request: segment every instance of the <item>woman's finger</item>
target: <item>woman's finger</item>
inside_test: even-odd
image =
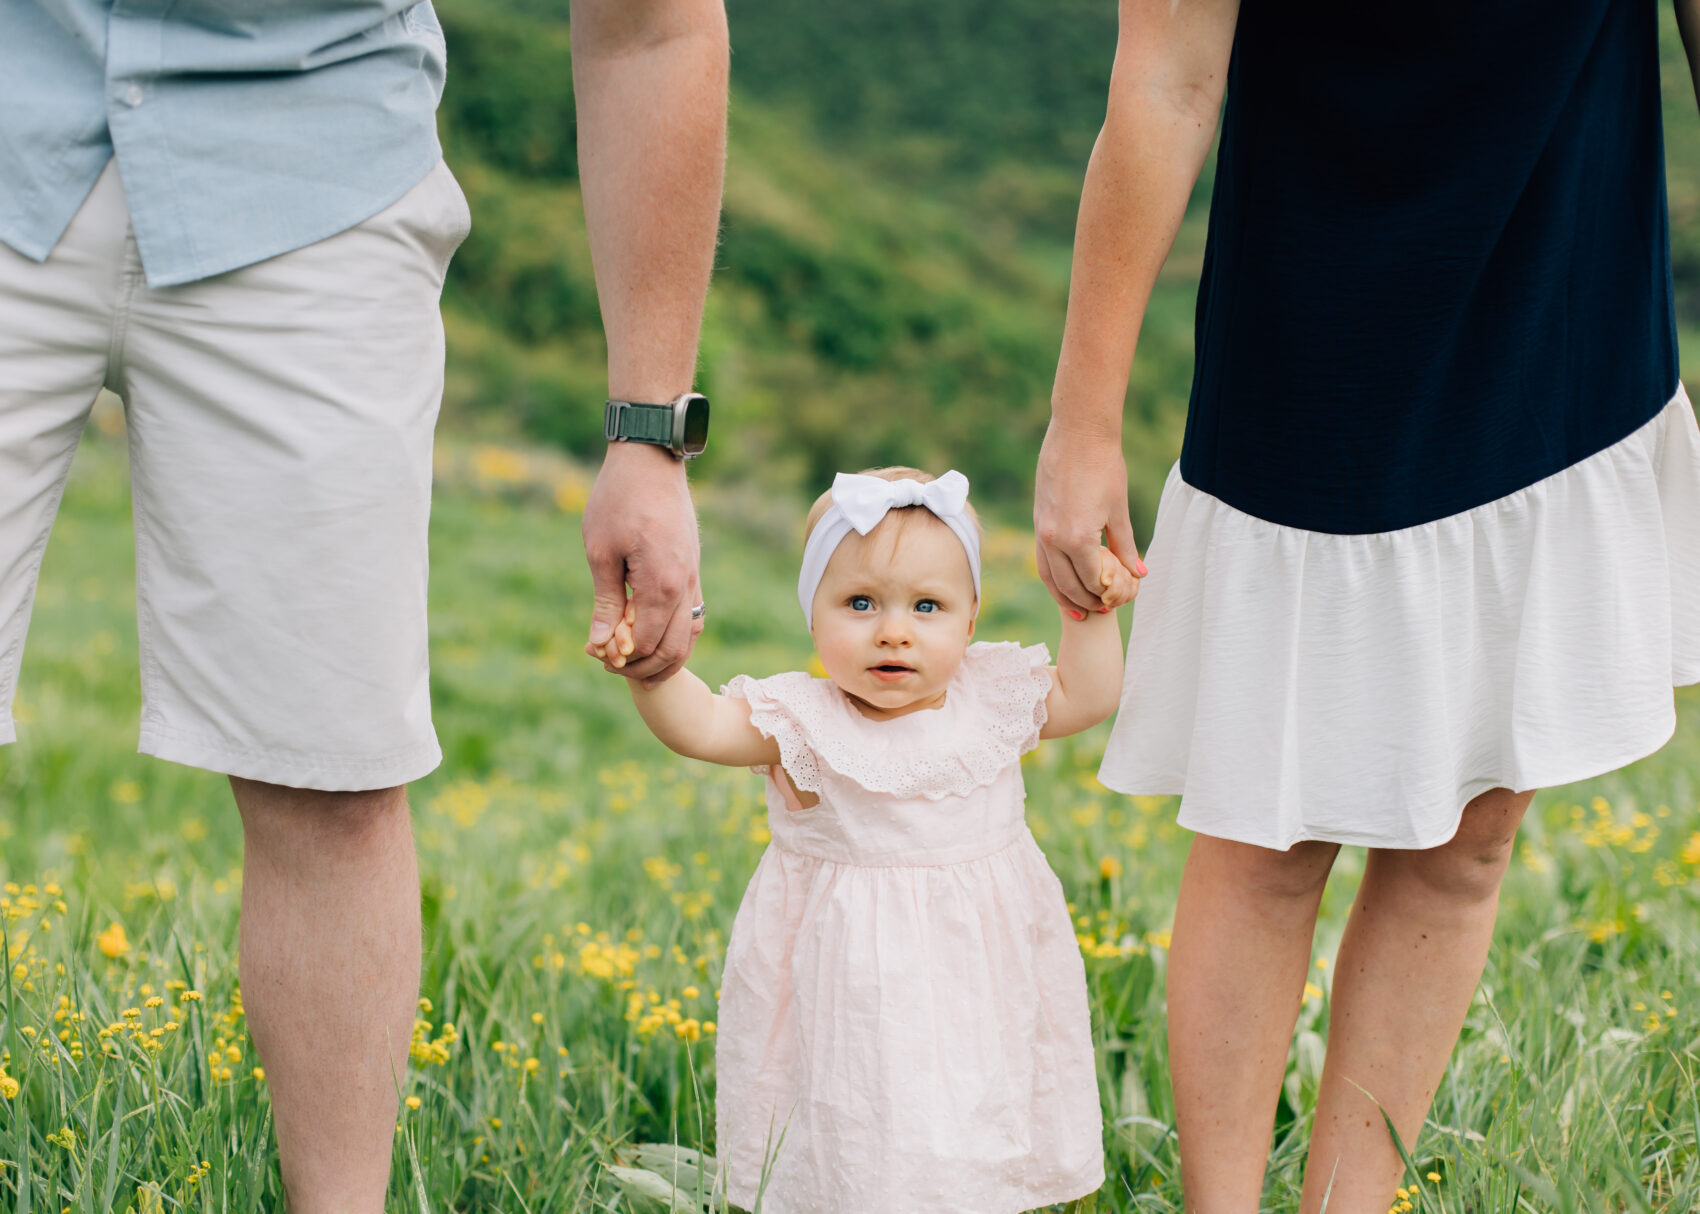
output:
[[[1096,581],[1096,545],[1091,546],[1084,570],[1065,551],[1048,547],[1041,542],[1039,546],[1040,559],[1049,572],[1047,583],[1052,589],[1053,598],[1064,608],[1086,611],[1097,611],[1102,605],[1099,596],[1088,587]]]
[[[1146,576],[1147,569],[1140,555],[1129,516],[1125,509],[1113,513],[1106,529],[1106,545],[1127,568],[1137,577]]]

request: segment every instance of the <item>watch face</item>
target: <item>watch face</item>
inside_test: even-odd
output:
[[[705,448],[709,421],[709,401],[705,396],[693,395],[686,400],[682,442],[683,451],[688,456],[697,455]]]

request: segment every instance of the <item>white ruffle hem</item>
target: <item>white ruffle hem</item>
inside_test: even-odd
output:
[[[1356,535],[1313,532],[1268,523],[1191,487],[1172,469],[1163,494],[1132,627],[1121,708],[1099,774],[1106,786],[1129,794],[1182,795],[1178,823],[1193,831],[1279,850],[1308,839],[1387,848],[1428,848],[1449,840],[1469,799],[1496,786],[1522,790],[1563,784],[1611,771],[1661,748],[1675,730],[1673,687],[1700,681],[1700,430],[1681,386],[1667,408],[1627,438],[1533,485],[1469,511],[1398,531]]]

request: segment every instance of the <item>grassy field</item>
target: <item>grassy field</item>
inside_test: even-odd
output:
[[[396,1142],[393,1209],[543,1211],[662,1209],[625,1195],[612,1171],[643,1141],[712,1149],[715,992],[730,917],[767,836],[756,777],[674,760],[644,734],[621,687],[578,653],[589,597],[576,534],[584,474],[536,451],[459,447],[442,455],[432,558],[436,711],[448,761],[413,792],[423,873],[426,958],[413,1070]],[[17,708],[23,741],[0,754],[0,868],[6,961],[0,1016],[0,1211],[247,1211],[279,1208],[264,1078],[245,1034],[234,970],[241,838],[223,780],[133,754],[138,699],[127,491],[120,440],[97,430],[83,450],[49,554]],[[1700,1210],[1700,788],[1700,700],[1686,695],[1679,737],[1660,755],[1612,776],[1540,795],[1507,886],[1497,947],[1398,1208],[1432,1211]],[[1027,767],[1031,823],[1075,904],[1091,987],[1112,1180],[1098,1199],[1100,1210],[1180,1211],[1165,1055],[1162,980],[1170,909],[1186,844],[1168,801],[1119,799],[1092,777],[1104,731],[1044,745]],[[694,666],[710,681],[804,665],[810,652],[794,617],[795,513],[726,491],[705,499],[705,590],[714,612]],[[1329,1013],[1330,960],[1362,859],[1348,851],[1325,900],[1314,974],[1289,1067],[1265,1205],[1291,1210]],[[1052,611],[1028,565],[1026,537],[1008,533],[990,543],[984,637],[1055,641]]]

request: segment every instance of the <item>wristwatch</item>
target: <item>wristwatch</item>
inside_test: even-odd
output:
[[[666,447],[675,457],[689,460],[701,454],[706,444],[710,407],[708,397],[688,391],[668,403],[656,404],[610,400],[606,401],[604,422],[605,438],[609,441],[628,441],[648,443]]]

